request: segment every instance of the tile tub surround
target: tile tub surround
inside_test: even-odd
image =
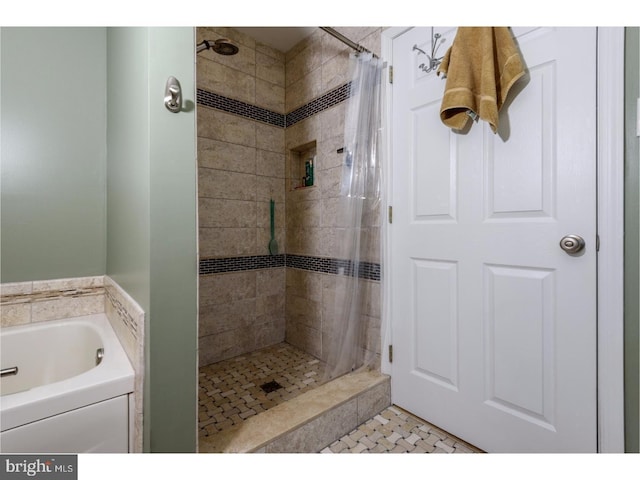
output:
[[[108,276],[84,277],[0,284],[0,310],[1,326],[6,327],[38,322],[56,320],[100,313],[106,314],[136,373],[135,388],[136,407],[134,422],[134,439],[133,452],[142,452],[142,400],[144,369],[143,357],[144,333],[144,313],[137,303]]]
[[[1,326],[5,327],[50,320],[55,320],[99,313],[104,313],[104,277],[100,276],[11,283],[0,284],[0,308]]]
[[[145,364],[144,359],[144,328],[145,314],[141,307],[113,280],[108,276],[104,276],[105,300],[105,312],[135,371],[134,400],[135,409],[133,422],[134,430],[132,452],[137,453],[143,453],[143,401]]]

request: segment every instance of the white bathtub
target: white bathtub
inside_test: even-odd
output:
[[[96,314],[76,318],[3,328],[1,332],[0,347],[1,367],[3,371],[17,367],[17,375],[4,375],[0,381],[0,448],[3,453],[17,451],[22,453],[128,451],[130,394],[134,391],[134,371],[105,314]],[[104,355],[97,365],[97,349],[103,349]]]

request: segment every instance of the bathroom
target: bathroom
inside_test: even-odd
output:
[[[300,52],[282,54],[259,47],[246,35],[238,35],[239,54],[226,58],[204,51],[195,57],[198,67],[194,79],[192,59],[180,55],[205,38],[201,29],[82,29],[17,32],[2,28],[3,90],[11,65],[19,65],[31,84],[14,78],[12,86],[23,84],[19,102],[33,102],[31,123],[42,113],[41,105],[50,105],[49,124],[61,123],[53,141],[27,143],[45,158],[55,158],[56,168],[25,161],[30,184],[22,191],[41,191],[44,196],[32,200],[3,184],[3,221],[22,226],[20,231],[3,228],[3,283],[107,275],[133,297],[144,311],[144,374],[144,452],[196,452],[197,440],[192,427],[197,407],[194,403],[198,364],[210,364],[284,340],[323,358],[323,330],[312,327],[325,310],[324,300],[333,296],[334,280],[308,259],[334,257],[335,240],[331,196],[323,197],[323,191],[335,188],[339,175],[343,105],[338,103],[286,129],[195,105],[196,88],[285,114],[344,84],[348,48],[316,29],[310,43],[302,43]],[[268,256],[270,199],[275,201],[275,237],[281,253],[291,254],[301,269],[277,263],[271,268],[237,267],[234,272],[199,275],[198,259]],[[193,120],[166,115],[149,83],[163,83],[170,74],[180,79],[187,102],[185,109],[198,116],[196,133]],[[74,72],[57,86],[68,85],[94,100],[79,106],[88,110],[71,111],[65,100],[49,93],[42,83],[42,71],[55,72],[59,69]],[[291,157],[315,145],[317,158],[329,160],[316,168],[314,188],[294,189]],[[380,283],[369,279],[365,282],[372,296],[367,315],[374,326],[373,352],[380,358]],[[381,28],[361,27],[346,30],[350,38],[375,52],[381,51]],[[225,330],[225,335],[214,335],[216,322],[226,311],[227,321],[257,326],[247,334],[247,329]],[[4,117],[13,106],[3,91],[3,156],[18,145],[4,143],[13,133]],[[238,160],[226,165],[214,152],[229,145],[241,145],[232,153]],[[207,68],[222,72],[234,86],[233,95]],[[41,43],[61,45],[48,57],[36,54]],[[244,72],[246,57],[253,49],[254,75]],[[199,137],[197,144],[174,142],[176,132],[187,138]],[[221,133],[210,126],[220,119],[228,129]],[[213,28],[211,39],[233,36]],[[169,58],[172,66],[160,65],[156,58]],[[194,202],[176,202],[174,198],[193,198]],[[44,203],[42,198],[56,198],[58,203]],[[67,114],[74,119],[65,124],[60,120]]]

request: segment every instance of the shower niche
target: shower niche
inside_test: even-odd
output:
[[[290,183],[289,190],[297,190],[312,187],[317,184],[316,171],[316,141],[314,141],[301,145],[290,150],[289,153],[290,164],[289,179]]]

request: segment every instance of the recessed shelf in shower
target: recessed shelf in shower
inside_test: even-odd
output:
[[[317,182],[316,175],[316,141],[314,141],[301,145],[290,150],[289,152],[290,166],[289,178],[290,184],[289,189],[294,190],[302,188],[306,188],[315,186]]]

